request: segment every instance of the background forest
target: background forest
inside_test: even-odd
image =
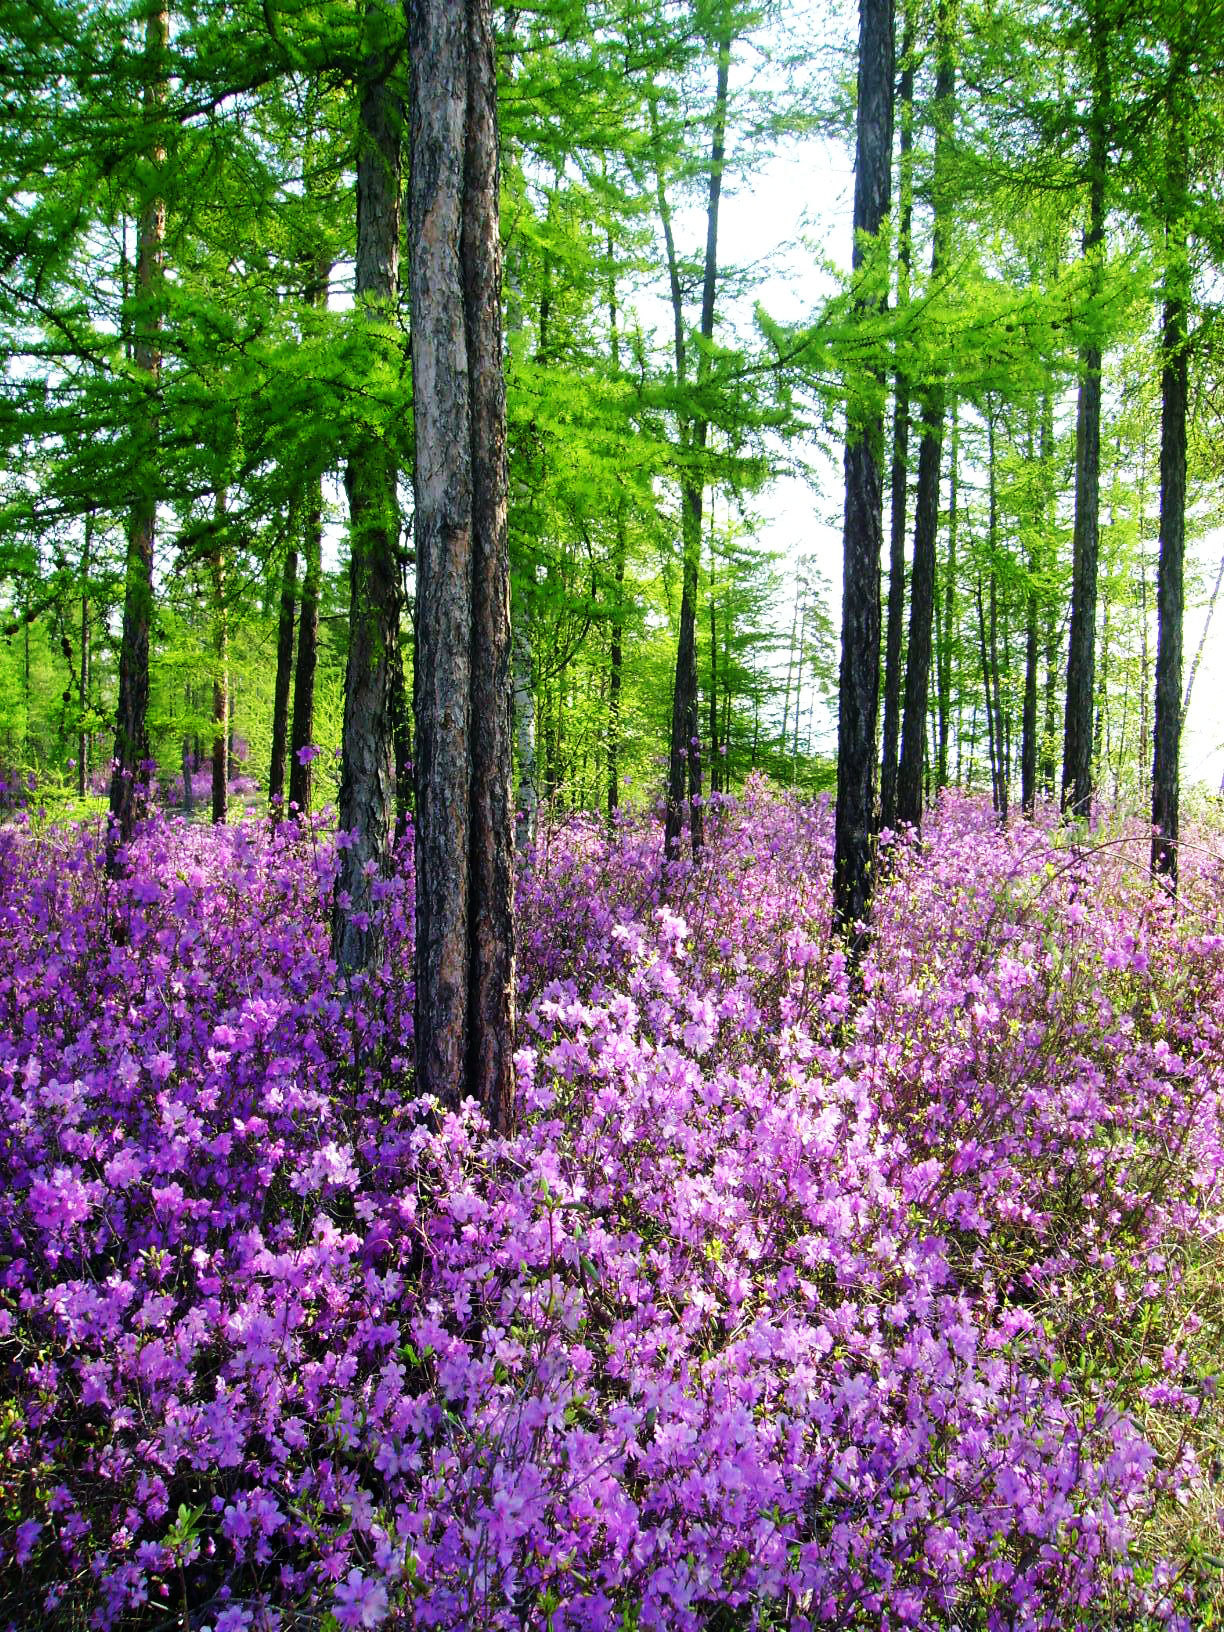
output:
[[[799,788],[831,787],[837,561],[828,545],[846,408],[888,395],[890,513],[882,671],[883,821],[892,822],[907,650],[915,639],[929,676],[911,702],[910,752],[928,797],[945,785],[989,790],[998,809],[1060,786],[1069,663],[1095,790],[1108,804],[1147,807],[1159,606],[1180,627],[1183,609],[1159,585],[1162,379],[1175,353],[1186,396],[1187,651],[1180,688],[1188,704],[1220,584],[1211,531],[1219,501],[1220,20],[1212,6],[906,4],[898,18],[892,223],[850,282],[829,168],[848,167],[854,116],[854,18],[834,11],[702,4],[548,5],[498,19],[517,799],[529,830],[536,804],[593,809],[657,795],[670,734],[678,632],[694,642],[697,732],[715,792],[760,768]],[[0,523],[0,757],[9,783],[36,772],[43,792],[105,793],[113,751],[122,605],[133,552],[152,552],[147,740],[167,799],[225,810],[225,795],[334,801],[351,609],[346,478],[371,446],[397,468],[404,694],[412,677],[411,412],[406,276],[378,299],[356,289],[358,107],[372,83],[401,96],[403,20],[377,6],[88,7],[14,4],[6,9],[0,277],[5,455]],[[1099,396],[1099,425],[1085,440],[1085,380]],[[906,583],[918,538],[917,623]]]

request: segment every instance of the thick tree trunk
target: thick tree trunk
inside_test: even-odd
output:
[[[437,0],[411,0],[409,30],[412,76],[411,244],[412,334],[416,471],[417,649],[415,672],[417,796],[416,847],[416,1088],[451,1107],[469,1093],[479,1101],[493,1128],[506,1131],[513,1123],[514,974],[509,575],[506,541],[505,407],[501,357],[495,72],[489,0],[468,0],[463,8]]]
[[[898,776],[897,815],[898,822],[920,828],[922,813],[923,766],[930,663],[945,398],[943,384],[933,383],[922,393],[922,431],[920,445],[901,748]],[[933,191],[934,218],[931,269],[931,286],[937,286],[946,265],[950,222],[944,184],[954,85],[953,0],[939,0],[937,23],[938,62],[933,110],[936,122]]]
[[[269,772],[269,804],[274,820],[281,815],[284,801],[285,777],[289,719],[289,704],[292,674],[297,570],[297,549],[291,543],[287,549],[282,574],[279,604],[277,654],[273,701],[272,738]]]
[[[880,630],[880,557],[882,542],[882,415],[858,409],[847,413],[843,542],[843,591],[839,699],[837,792],[833,873],[834,925],[860,952],[873,884],[873,843]],[[860,0],[859,54],[854,211],[854,267],[862,266],[865,237],[878,235],[889,205],[894,93],[894,26],[891,0]]]
[[[110,824],[107,847],[107,868],[112,874],[119,869],[118,847],[128,842],[147,795],[149,648],[153,606],[153,562],[157,501],[156,491],[146,491],[133,502],[129,526],[119,666],[115,745],[109,799]],[[132,433],[141,455],[135,463],[146,472],[153,470],[159,434],[158,408],[160,309],[166,216],[164,200],[153,195],[146,200],[139,225],[135,291],[141,307],[133,349],[133,364],[148,388]],[[154,115],[164,101],[166,88],[164,63],[168,40],[168,14],[164,6],[155,2],[146,18],[144,49],[148,72],[145,87],[145,110]],[[152,153],[154,173],[165,161],[165,149],[157,142]]]
[[[396,461],[389,445],[369,430],[352,450],[345,476],[350,515],[350,610],[338,822],[348,841],[341,850],[332,919],[332,953],[344,973],[360,971],[381,957],[384,930],[374,886],[389,873],[395,818],[395,783],[393,749],[393,681],[397,663],[400,619],[399,516]],[[384,0],[368,0],[365,27],[372,44],[361,70],[358,130],[356,300],[374,323],[385,323],[393,312],[398,295],[402,102],[389,79],[393,54],[386,33],[389,26],[398,35],[397,15]]]
[[[1099,536],[1099,484],[1102,354],[1099,343],[1082,350],[1077,413],[1072,597],[1068,646],[1061,804],[1064,812],[1084,820],[1091,815],[1096,603]],[[1090,112],[1090,181],[1089,218],[1083,245],[1094,295],[1101,288],[1101,253],[1104,239],[1109,83],[1107,25],[1099,4],[1093,7],[1090,23],[1093,58],[1092,106]]]
[[[1178,874],[1180,740],[1181,736],[1188,377],[1186,200],[1188,157],[1183,107],[1185,63],[1176,50],[1170,100],[1165,293],[1162,341],[1163,358],[1162,377],[1160,544],[1157,590],[1157,642],[1154,713],[1151,870],[1176,889]]]
[[[894,405],[889,572],[883,695],[883,742],[880,793],[880,822],[883,829],[895,827],[899,743],[905,591],[905,548],[909,463],[910,387],[904,368],[898,363],[894,378]],[[900,129],[897,311],[908,305],[912,250],[914,38],[912,0],[905,4],[900,83]]]

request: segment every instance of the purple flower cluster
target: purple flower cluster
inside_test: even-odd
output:
[[[473,1110],[433,1116],[411,1087],[411,859],[378,888],[388,923],[386,966],[348,987],[326,955],[335,840],[291,822],[215,829],[155,818],[134,839],[124,879],[107,880],[94,833],[0,832],[0,1583],[0,1625],[262,1627],[326,1612],[339,1627],[537,1628],[1065,1628],[1158,1623],[1189,1632],[1208,1568],[1175,1519],[1206,1485],[1196,1457],[1216,1408],[1209,1359],[1220,1338],[1192,1285],[1197,1259],[1221,1231],[1224,966],[1219,861],[1185,855],[1187,905],[1150,899],[1134,845],[1081,855],[1031,826],[1003,835],[976,804],[948,803],[920,850],[893,844],[872,947],[854,979],[829,931],[830,815],[751,787],[742,802],[710,801],[708,857],[662,877],[656,828],[571,823],[521,879],[520,1134],[493,1141]]]

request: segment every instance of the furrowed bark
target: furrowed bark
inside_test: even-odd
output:
[[[349,649],[346,669],[341,781],[338,820],[347,842],[341,850],[332,920],[332,954],[346,974],[362,970],[382,956],[383,928],[374,885],[389,873],[394,822],[393,680],[398,654],[400,609],[399,516],[396,461],[391,447],[376,431],[366,430],[351,453],[346,474],[351,536]],[[391,55],[384,41],[372,45],[361,70],[357,170],[356,300],[372,325],[391,322],[398,296],[402,103],[390,80]],[[369,38],[395,14],[385,0],[368,0],[365,26]]]
[[[411,269],[416,488],[417,630],[414,697],[416,714],[416,1072],[418,1089],[451,1107],[469,1093],[478,1099],[493,1127],[506,1132],[513,1124],[514,941],[513,937],[509,579],[506,545],[506,454],[501,352],[495,82],[489,1],[411,0]]]
[[[862,950],[873,881],[873,841],[879,675],[883,425],[882,410],[848,412],[843,540],[843,595],[839,699],[837,792],[833,873],[834,925],[849,940],[853,954]],[[891,0],[860,0],[858,99],[854,205],[854,268],[861,268],[866,249],[865,238],[878,234],[889,207],[894,81],[894,21]]]

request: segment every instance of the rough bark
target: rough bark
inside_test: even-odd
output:
[[[859,408],[847,414],[843,542],[843,584],[833,885],[835,926],[859,951],[863,938],[858,926],[868,919],[872,886],[877,717],[879,693],[880,597],[879,575],[882,540],[882,412]],[[866,237],[878,235],[889,205],[894,93],[894,20],[891,0],[860,0],[859,54],[854,209],[854,268],[862,266]]]
[[[920,828],[922,814],[925,731],[930,668],[945,394],[943,384],[934,381],[922,392],[922,430],[920,444],[903,715],[897,794],[897,822]],[[953,0],[940,0],[937,19],[938,62],[935,88],[934,217],[930,284],[937,286],[947,262],[950,224],[944,179],[955,76],[953,48]]]
[[[891,511],[890,526],[889,581],[885,645],[880,812],[881,828],[895,827],[901,700],[902,652],[905,598],[905,550],[909,465],[910,384],[904,367],[898,362],[894,377],[893,451],[890,478]],[[897,253],[898,264],[896,305],[899,311],[908,305],[912,250],[914,41],[912,0],[905,7],[899,92],[900,106],[899,213]]]
[[[1170,121],[1166,211],[1166,265],[1162,339],[1161,477],[1153,756],[1151,871],[1176,890],[1178,872],[1180,740],[1181,736],[1188,380],[1186,199],[1188,158],[1183,97],[1184,58],[1175,51],[1169,103]]]
[[[1102,352],[1099,343],[1082,349],[1077,410],[1072,595],[1068,647],[1061,804],[1065,813],[1085,820],[1091,813],[1096,610],[1099,533],[1099,486]],[[1089,217],[1082,246],[1094,296],[1100,293],[1101,281],[1101,251],[1104,239],[1109,81],[1106,23],[1099,4],[1093,7],[1090,24],[1093,64],[1089,166]]]
[[[506,451],[501,349],[495,77],[489,0],[470,0],[462,7],[436,0],[411,0],[411,269],[415,444],[417,592],[416,729],[416,1068],[418,1089],[451,1107],[468,1093],[477,1099],[494,1128],[508,1131],[513,1121],[514,938],[513,933],[509,577],[506,538]]]
[[[364,969],[382,956],[383,928],[375,886],[389,872],[394,825],[393,678],[398,656],[400,610],[399,527],[396,460],[392,449],[375,430],[365,430],[351,452],[345,478],[350,516],[350,609],[338,823],[347,840],[341,851],[332,919],[332,954],[346,974]],[[396,27],[391,7],[382,0],[368,0],[365,27],[371,43],[359,76],[355,298],[373,325],[390,321],[398,295],[402,102],[390,78],[393,55],[384,36]]]
[[[146,489],[133,502],[129,525],[119,666],[115,745],[109,797],[110,825],[108,830],[107,867],[112,874],[119,869],[118,846],[128,843],[147,794],[149,649],[153,602],[152,582],[157,500],[156,490]],[[132,353],[134,366],[147,387],[132,430],[145,482],[155,467],[159,435],[158,390],[160,371],[160,296],[164,270],[165,202],[154,193],[144,203],[138,227],[136,290],[141,310]],[[154,115],[166,97],[165,58],[168,40],[168,11],[156,3],[146,17],[144,48],[148,72],[144,90],[146,111]],[[152,152],[154,175],[165,161],[165,149],[156,140]]]
[[[279,604],[277,650],[273,703],[272,738],[269,771],[269,802],[274,819],[281,815],[284,801],[286,758],[289,721],[289,703],[292,677],[297,571],[297,548],[291,544],[287,549],[282,574]]]

